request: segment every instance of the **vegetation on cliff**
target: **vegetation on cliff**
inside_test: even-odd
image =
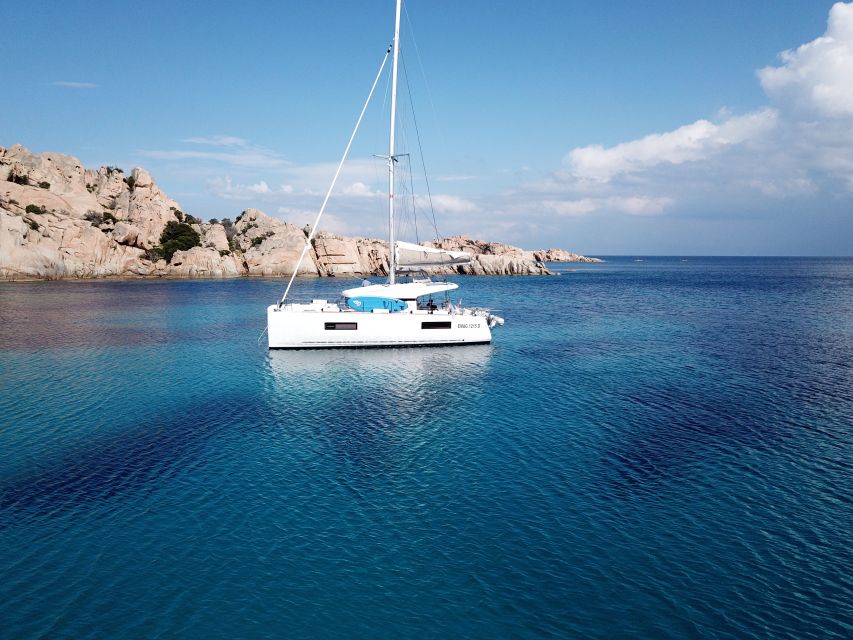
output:
[[[161,257],[170,263],[174,254],[178,251],[185,251],[197,246],[201,246],[201,237],[192,227],[186,224],[174,221],[168,221],[160,237],[160,244],[148,251],[154,259]]]

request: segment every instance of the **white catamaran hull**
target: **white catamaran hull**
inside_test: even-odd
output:
[[[273,306],[268,306],[268,330],[269,348],[292,349],[321,348],[418,346],[484,344],[491,342],[490,319],[488,315],[476,315],[472,310],[440,311],[412,310],[393,313],[342,311],[335,306],[322,304]]]
[[[279,304],[269,306],[267,314],[269,349],[312,349],[323,348],[423,346],[482,344],[491,342],[491,327],[504,323],[502,319],[482,309],[466,309],[452,304],[447,293],[458,288],[457,284],[449,282],[433,282],[428,278],[412,275],[436,267],[444,268],[470,263],[472,256],[464,252],[395,241],[395,167],[398,157],[395,153],[396,114],[401,0],[396,0],[394,40],[388,48],[331,183]],[[286,302],[300,265],[311,247],[322,216],[387,61],[393,50],[391,86],[388,167],[388,209],[389,251],[388,282],[384,284],[368,283],[343,291],[340,304],[317,299],[309,304]],[[397,281],[398,272],[409,274],[410,282]],[[434,299],[442,293],[444,299]]]

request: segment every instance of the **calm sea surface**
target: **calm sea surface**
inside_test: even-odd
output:
[[[262,337],[266,307],[284,290],[282,280],[77,282],[0,284],[0,638],[540,638],[850,638],[853,634],[853,259],[614,258],[601,265],[562,265],[559,278],[457,278],[465,305],[491,306],[507,319],[490,346],[397,350],[268,352]],[[336,297],[352,280],[299,280],[295,297]]]

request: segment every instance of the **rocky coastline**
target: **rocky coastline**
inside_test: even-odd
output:
[[[35,154],[18,144],[10,148],[0,147],[0,281],[124,277],[158,277],[189,278],[255,276],[290,276],[306,241],[306,230],[252,208],[244,211],[233,220],[203,222],[183,212],[179,204],[160,190],[148,172],[138,167],[127,173],[116,167],[85,169],[75,157],[51,152]],[[545,262],[596,262],[600,260],[557,249],[529,251],[501,243],[473,240],[463,235],[435,241],[434,246],[467,251],[475,255],[474,262],[445,272],[478,275],[549,275]],[[307,276],[363,276],[388,274],[388,242],[366,238],[350,238],[320,231],[315,237],[298,273]],[[189,226],[198,236],[197,246],[172,252],[167,259],[161,252],[163,233],[169,223]]]

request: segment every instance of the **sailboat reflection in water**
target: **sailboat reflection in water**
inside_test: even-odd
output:
[[[426,273],[429,269],[454,267],[470,262],[473,257],[469,254],[395,240],[395,166],[401,156],[396,155],[395,142],[401,1],[397,0],[393,43],[387,50],[325,198],[282,298],[267,309],[269,348],[294,349],[319,348],[419,346],[481,344],[491,342],[491,328],[503,324],[504,320],[485,309],[466,308],[451,303],[448,292],[459,288],[456,283],[432,281]],[[389,275],[387,283],[369,284],[345,290],[340,301],[314,300],[309,303],[288,302],[288,295],[300,266],[310,246],[352,144],[388,59],[393,51],[391,103],[388,164],[389,180]]]
[[[448,395],[461,388],[470,390],[487,380],[486,370],[490,365],[493,346],[471,346],[452,349],[399,349],[392,352],[380,349],[355,350],[344,353],[338,350],[269,351],[270,381],[275,392],[269,396],[279,398],[284,394],[327,394],[331,384],[349,398],[363,398],[374,403],[387,403],[397,415],[408,406],[423,409],[428,397],[434,397],[439,406],[446,406]],[[440,394],[435,389],[445,389]]]

